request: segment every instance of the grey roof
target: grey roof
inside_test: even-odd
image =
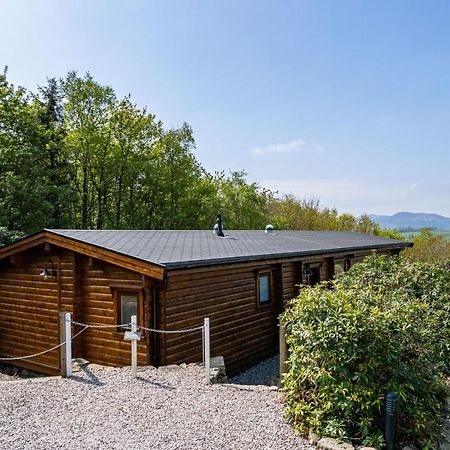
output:
[[[403,241],[383,238],[361,233],[338,231],[278,231],[268,234],[262,230],[226,231],[224,238],[216,236],[212,231],[200,230],[61,230],[51,229],[46,231],[109,250],[141,260],[169,268],[196,266],[250,260],[259,260],[278,257],[289,257],[346,251],[350,252],[364,249],[403,248],[411,244]]]

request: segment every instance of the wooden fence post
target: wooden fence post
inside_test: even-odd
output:
[[[131,358],[132,374],[132,378],[136,378],[137,376],[137,341],[138,340],[135,339],[131,340]],[[138,316],[135,315],[131,316],[131,333],[137,334],[137,317]]]
[[[66,352],[65,345],[60,346],[60,366],[61,374],[62,378],[67,376],[66,369]],[[65,329],[66,325],[65,318],[65,311],[61,309],[59,313],[60,317],[60,344],[64,342],[65,342],[65,337],[66,333]]]
[[[206,384],[210,384],[211,380],[210,373],[210,325],[209,318],[205,318],[204,321],[204,334],[205,338],[204,347],[205,372],[205,382]]]
[[[280,381],[281,379],[283,374],[286,373],[286,360],[287,348],[285,336],[285,328],[280,322],[279,331],[279,349],[280,355],[279,359],[279,363]]]
[[[64,345],[66,353],[66,377],[72,377],[72,337],[71,326],[72,324],[71,313],[65,313],[65,345]]]

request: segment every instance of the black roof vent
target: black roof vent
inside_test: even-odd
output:
[[[222,225],[222,219],[220,209],[218,212],[217,218],[217,222],[214,227],[214,232],[217,236],[221,237],[225,237],[224,236]]]

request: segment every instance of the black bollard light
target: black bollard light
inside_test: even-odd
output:
[[[396,418],[398,402],[397,395],[393,391],[386,393],[385,402],[385,413],[384,434],[385,442],[386,440],[387,450],[394,450],[395,446],[395,436]]]

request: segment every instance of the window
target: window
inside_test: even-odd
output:
[[[135,314],[137,317],[137,321],[138,325],[142,326],[144,325],[143,316],[143,293],[142,289],[123,286],[118,287],[111,287],[113,293],[116,325],[131,323],[131,317]],[[117,331],[124,331],[123,327],[117,329]]]
[[[322,263],[308,263],[304,265],[304,275],[306,280],[306,284],[310,286],[313,286],[321,282],[321,271]]]
[[[351,258],[346,257],[348,258],[343,259],[339,259],[335,260],[334,265],[334,275],[335,277],[340,275],[349,270],[351,266]]]
[[[334,266],[334,276],[336,277],[344,273],[345,271],[345,260],[343,259],[339,260],[336,260]]]
[[[131,323],[131,317],[134,315],[138,316],[138,295],[134,294],[124,293],[120,295],[120,316],[119,320],[120,324]]]
[[[257,282],[257,299],[259,305],[264,305],[270,303],[272,295],[271,291],[272,287],[271,272],[264,272],[258,273]]]

